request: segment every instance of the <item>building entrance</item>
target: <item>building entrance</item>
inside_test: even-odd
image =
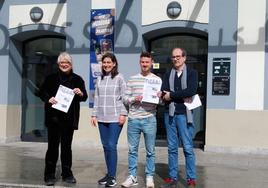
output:
[[[57,70],[57,57],[60,52],[65,51],[65,38],[53,37],[45,38],[39,38],[32,40],[30,40],[24,43],[23,73],[22,77],[22,132],[21,139],[24,141],[30,141],[41,142],[46,141],[47,137],[47,132],[44,123],[44,110],[43,103],[39,97],[39,89],[46,76]]]
[[[198,71],[198,93],[200,96],[202,102],[202,106],[194,110],[194,120],[195,126],[194,141],[195,147],[203,147],[205,140],[205,134],[206,98],[206,94],[207,62],[207,52],[208,44],[207,37],[185,34],[179,34],[177,35],[171,35],[158,38],[150,41],[149,44],[150,50],[154,57],[154,63],[155,61],[153,72],[162,78],[164,73],[172,67],[172,63],[170,58],[171,52],[174,47],[181,47],[185,49],[187,53],[187,58],[186,62],[188,66]],[[164,146],[166,142],[166,135],[164,121],[164,107],[159,105],[157,113],[157,144],[159,145],[163,144]]]

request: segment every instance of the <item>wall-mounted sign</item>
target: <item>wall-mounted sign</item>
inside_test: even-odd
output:
[[[160,67],[160,63],[153,63],[153,69],[159,69]]]
[[[227,57],[229,58],[213,58],[213,67],[212,72],[213,70],[212,77],[212,95],[229,95],[230,93],[230,68],[231,58]]]
[[[230,77],[213,77],[212,82],[212,95],[229,95],[230,93]]]
[[[213,76],[230,76],[230,58],[213,58]]]

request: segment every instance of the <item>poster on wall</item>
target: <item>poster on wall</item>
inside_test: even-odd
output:
[[[230,73],[231,65],[231,58],[229,57],[223,57],[219,58],[213,58],[213,62],[212,83],[212,95],[230,95],[230,77],[231,71]]]
[[[89,86],[90,89],[89,94],[89,107],[93,107],[94,100],[95,84],[97,77],[101,75],[101,60],[103,55],[108,52],[113,52],[114,50],[114,25],[115,13],[115,9],[93,9],[91,10],[90,31],[90,76],[89,81],[90,79]]]

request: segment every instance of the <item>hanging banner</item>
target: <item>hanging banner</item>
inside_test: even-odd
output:
[[[92,9],[91,12],[91,17],[90,24],[91,22],[90,37],[90,76],[89,81],[90,79],[89,86],[90,89],[89,94],[89,107],[93,107],[94,100],[95,84],[97,77],[101,75],[101,60],[103,55],[107,52],[112,52],[113,54],[114,48],[114,25],[115,13],[115,9]]]

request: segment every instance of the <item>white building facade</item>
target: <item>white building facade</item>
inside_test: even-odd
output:
[[[245,0],[165,0],[144,0],[140,1],[126,0],[80,0],[76,1],[56,0],[0,0],[0,75],[1,81],[0,104],[0,142],[27,141],[46,141],[46,130],[44,126],[43,104],[37,96],[38,89],[45,76],[55,69],[55,60],[60,51],[68,51],[74,59],[74,71],[83,77],[89,91],[90,55],[90,13],[92,9],[115,9],[115,25],[114,52],[118,59],[120,72],[124,74],[126,80],[132,75],[139,72],[139,55],[141,51],[148,51],[153,54],[155,64],[152,71],[160,76],[171,67],[170,54],[173,47],[181,47],[187,50],[187,64],[198,71],[199,81],[198,91],[204,105],[200,108],[195,110],[195,121],[196,129],[194,141],[197,147],[204,147],[204,151],[235,152],[242,152],[268,154],[268,140],[266,134],[268,130],[268,84],[267,27],[266,28],[268,6],[265,0],[259,0],[253,3]],[[80,121],[79,130],[75,132],[74,142],[78,144],[85,144],[95,146],[101,146],[98,129],[91,127],[90,122],[91,109],[87,102],[81,104]],[[157,113],[158,125],[157,144],[165,143],[165,134],[163,122],[163,112],[160,106]],[[126,147],[127,142],[126,131],[127,123],[121,134],[119,146]],[[34,20],[32,14],[41,12],[42,17]]]

